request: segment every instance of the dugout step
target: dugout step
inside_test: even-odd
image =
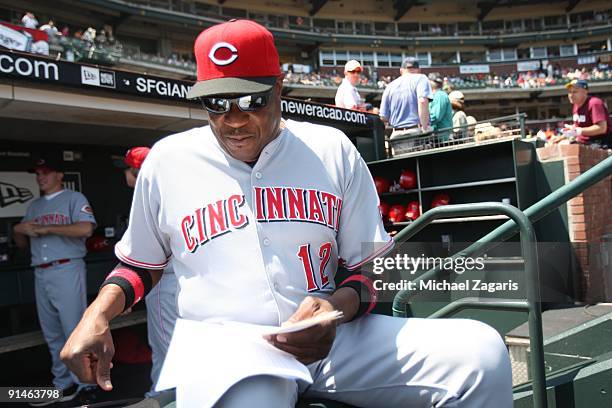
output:
[[[586,407],[600,408],[612,406],[612,384],[610,380],[612,376],[612,351],[590,360],[575,364],[547,375],[547,398],[549,407],[564,408],[579,408]],[[513,388],[514,408],[533,408],[533,396],[530,382]]]
[[[593,305],[579,305],[543,311],[542,318],[546,371],[549,373],[587,362],[599,356],[612,352],[612,343],[601,339],[612,339],[612,304],[608,303]],[[512,367],[514,385],[525,383],[530,380],[529,365],[529,339],[528,324],[524,323],[507,333],[505,340],[509,350]]]

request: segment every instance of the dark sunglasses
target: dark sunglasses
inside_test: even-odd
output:
[[[252,112],[264,107],[268,104],[272,91],[271,89],[270,91],[263,93],[242,96],[237,98],[203,97],[199,98],[204,108],[209,112],[215,114],[223,114],[229,112],[231,108],[231,104],[234,103],[242,112]]]

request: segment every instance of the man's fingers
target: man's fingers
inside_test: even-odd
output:
[[[312,327],[302,330],[294,332],[280,334],[276,335],[275,340],[279,342],[290,344],[298,346],[303,345],[308,345],[319,342],[327,337],[333,337],[334,328],[321,324],[319,324]]]
[[[318,310],[314,306],[313,302],[310,302],[306,299],[298,308],[294,314],[285,322],[288,323],[294,323],[298,321],[304,320],[313,316],[315,311]]]
[[[106,391],[110,391],[113,387],[111,381],[110,375],[110,371],[112,364],[111,360],[114,353],[114,351],[109,349],[105,349],[101,354],[100,358],[97,363],[96,372],[96,381],[101,388]]]
[[[271,337],[268,341],[277,348],[293,355],[302,363],[307,364],[317,361],[327,356],[332,347],[334,338],[334,330],[328,331],[324,331],[318,332],[316,336],[300,336],[296,337],[296,333],[279,334]]]
[[[88,357],[83,356],[81,359],[83,363],[78,363],[73,360],[64,360],[66,365],[77,377],[81,382],[86,383],[95,383],[95,374],[93,366],[95,367],[95,363],[92,363]]]
[[[305,364],[309,364],[315,361],[317,361],[327,356],[329,349],[323,350],[317,347],[299,347],[283,343],[273,342],[272,344],[277,348],[281,350],[291,354],[297,358],[301,362]]]

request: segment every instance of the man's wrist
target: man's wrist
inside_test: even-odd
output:
[[[134,305],[146,296],[150,291],[153,285],[153,280],[149,271],[139,268],[130,267],[120,263],[115,268],[106,278],[102,284],[101,289],[107,286],[111,285],[122,290],[124,302],[122,311]]]
[[[350,289],[356,293],[358,298],[358,308],[356,312],[351,318],[354,319],[363,315],[371,312],[375,306],[377,301],[377,296],[376,291],[373,286],[371,280],[360,272],[350,274],[337,288],[345,288]],[[340,272],[343,269],[339,269]]]
[[[336,310],[343,312],[343,318],[341,323],[347,322],[353,319],[356,315],[360,305],[360,298],[358,293],[354,289],[347,287],[339,287],[328,300]]]
[[[96,299],[86,313],[88,314],[101,315],[109,322],[123,311],[125,307],[125,296],[120,286],[112,284],[108,284],[101,288],[99,293]]]

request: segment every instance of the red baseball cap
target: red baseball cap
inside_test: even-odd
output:
[[[150,150],[150,148],[146,147],[134,147],[129,150],[126,154],[124,159],[124,163],[129,167],[140,169]]]
[[[231,21],[213,26],[203,31],[196,39],[194,48],[197,64],[197,82],[190,90],[187,97],[192,98],[225,94],[238,94],[245,95],[266,92],[272,88],[281,74],[278,54],[272,33],[258,23],[248,20],[231,20]]]

